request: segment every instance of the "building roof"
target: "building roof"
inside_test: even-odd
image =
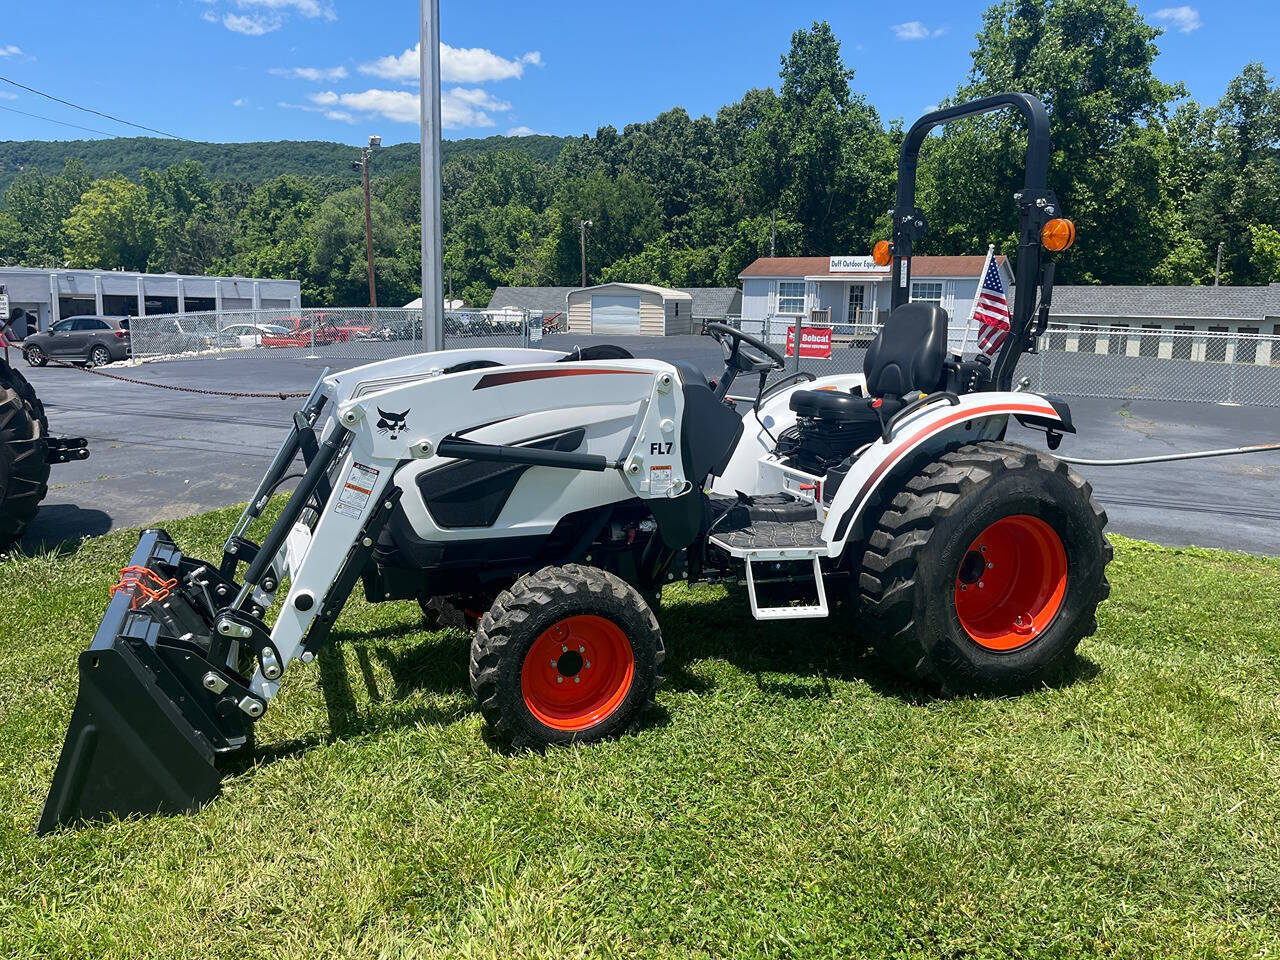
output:
[[[824,256],[809,257],[761,257],[748,266],[739,274],[739,278],[782,277],[830,277],[836,279],[850,278],[849,272],[831,272],[830,267],[830,257]],[[912,258],[911,272],[914,278],[931,277],[977,277],[982,271],[985,261],[985,255],[969,256],[933,256],[919,255]],[[1003,255],[997,255],[997,261],[1003,265],[1006,259]]]
[[[734,287],[705,287],[703,288],[678,288],[683,292],[689,294],[692,299],[691,313],[693,317],[718,319],[741,313],[741,289]]]
[[[623,286],[636,288],[650,292],[659,292],[667,299],[691,300],[691,316],[720,318],[741,312],[741,290],[735,287],[667,288],[644,284],[603,284],[592,287],[497,287],[488,305],[489,309],[513,308],[559,314],[565,310],[568,295],[579,290],[592,290],[607,286]]]
[[[1051,313],[1056,316],[1086,316],[1220,319],[1259,319],[1280,315],[1280,283],[1267,286],[1145,286],[1059,285],[1054,288]]]
[[[488,309],[499,309],[511,307],[522,310],[539,311],[552,314],[565,312],[567,295],[579,288],[567,286],[527,287],[523,286],[513,287],[503,286],[496,289],[488,305]]]
[[[692,300],[691,295],[680,290],[650,284],[640,283],[610,282],[574,289],[570,292],[586,292],[611,287],[622,287],[659,295],[666,299]]]

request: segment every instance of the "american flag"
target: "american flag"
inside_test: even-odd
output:
[[[996,257],[992,256],[988,260],[988,267],[974,305],[974,316],[979,320],[978,349],[990,356],[994,356],[1011,330],[1009,306]]]

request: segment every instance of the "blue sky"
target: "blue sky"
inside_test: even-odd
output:
[[[677,104],[697,115],[736,99],[750,87],[777,84],[778,60],[794,30],[822,17],[831,20],[855,83],[886,118],[912,118],[953,90],[966,73],[985,0],[907,0],[901,3],[845,2],[580,2],[541,3],[441,0],[446,138],[516,132],[581,133],[648,119]],[[0,26],[0,74],[86,106],[194,140],[326,139],[356,143],[377,132],[389,143],[416,139],[417,0],[61,0],[52,4],[4,0]],[[1149,20],[1166,25],[1156,72],[1166,80],[1182,80],[1200,102],[1214,102],[1246,61],[1259,60],[1275,71],[1280,51],[1280,4],[1272,0],[1145,0],[1138,5]],[[61,106],[0,82],[0,139],[71,139],[95,135],[13,113],[18,110],[125,136],[138,131]]]

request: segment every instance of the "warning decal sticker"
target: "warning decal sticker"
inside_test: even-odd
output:
[[[354,461],[341,491],[335,508],[337,513],[347,516],[358,517],[362,516],[378,479],[379,473],[377,469],[362,464]]]
[[[657,488],[662,489],[671,486],[673,475],[672,465],[666,465],[654,465],[650,467],[649,479],[651,489]]]

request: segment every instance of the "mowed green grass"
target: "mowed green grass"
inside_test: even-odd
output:
[[[661,620],[670,654],[657,711],[638,734],[598,746],[509,756],[489,743],[465,680],[466,635],[422,631],[416,605],[349,603],[334,648],[311,667],[295,666],[258,729],[261,759],[199,813],[33,836],[76,692],[75,656],[87,644],[134,535],[92,539],[68,556],[6,561],[0,577],[0,956],[188,958],[706,956],[1275,956],[1280,949],[1280,636],[1280,561],[1117,540],[1112,597],[1066,682],[1012,699],[932,700],[886,676],[857,651],[848,622],[753,623],[742,597],[717,589],[668,588]],[[192,554],[215,557],[232,512],[172,523],[172,532]]]

